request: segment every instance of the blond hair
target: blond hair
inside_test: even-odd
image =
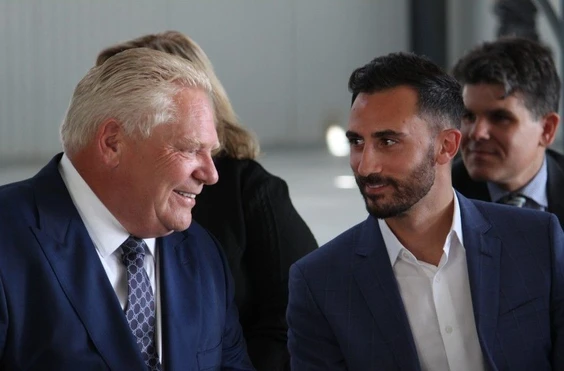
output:
[[[84,148],[94,136],[98,127],[104,121],[111,118],[118,120],[128,136],[139,133],[142,137],[148,137],[155,126],[170,122],[176,118],[177,112],[174,96],[185,87],[204,89],[211,96],[211,84],[205,73],[181,58],[146,48],[139,48],[116,55],[100,66],[93,67],[79,83],[75,89],[60,131],[61,139],[65,152],[72,154]]]
[[[254,135],[240,124],[225,90],[214,72],[213,66],[207,56],[197,43],[188,37],[177,31],[168,31],[163,33],[146,35],[123,43],[112,46],[102,51],[97,57],[96,64],[101,65],[112,56],[127,50],[141,47],[145,47],[175,55],[188,60],[197,67],[205,71],[211,81],[212,93],[217,121],[218,136],[222,147],[220,154],[239,159],[255,159],[260,151],[258,141]]]

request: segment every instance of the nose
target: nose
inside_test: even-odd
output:
[[[485,140],[489,139],[489,124],[485,118],[478,117],[468,130],[468,137],[475,141]]]
[[[201,154],[201,162],[199,168],[195,172],[195,177],[201,181],[206,185],[211,185],[217,183],[219,177],[214,163],[212,158],[211,153]]]
[[[382,170],[382,163],[376,151],[370,146],[364,146],[364,148],[357,152],[351,150],[351,155],[350,159],[352,169],[359,175],[363,176],[367,176],[371,174],[380,173]]]

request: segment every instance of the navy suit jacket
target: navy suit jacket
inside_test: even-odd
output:
[[[564,370],[564,235],[556,217],[552,214],[479,201],[468,200],[459,194],[464,244],[466,252],[473,308],[480,343],[487,370]],[[341,370],[396,370],[412,371],[421,370],[416,349],[400,293],[377,221],[371,217],[352,228],[293,265],[290,272],[290,294],[287,315],[289,326],[289,346],[293,371],[314,370],[324,371]]]
[[[32,179],[0,187],[0,370],[147,370],[114,291],[109,281],[92,242],[58,171],[59,154]],[[166,371],[182,370],[252,370],[246,351],[233,299],[233,286],[226,262],[216,241],[195,222],[185,231],[157,239],[159,259],[163,350],[163,365]]]

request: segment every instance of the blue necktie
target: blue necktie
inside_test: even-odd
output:
[[[155,316],[155,302],[149,278],[144,268],[144,260],[146,244],[143,240],[131,235],[121,246],[123,253],[122,260],[127,269],[128,293],[128,300],[125,312],[128,323],[132,332],[136,339],[144,360],[147,366],[149,371],[160,371],[161,367],[156,348],[154,337],[156,321]]]

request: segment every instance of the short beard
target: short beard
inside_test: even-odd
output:
[[[429,192],[433,185],[435,180],[435,171],[434,146],[431,145],[425,157],[419,165],[409,174],[405,180],[400,180],[382,176],[375,174],[371,174],[365,177],[358,175],[355,176],[356,182],[365,201],[367,211],[373,217],[379,219],[384,219],[392,217],[400,216],[406,212]],[[390,202],[386,203],[383,200],[385,196],[377,195],[367,195],[364,187],[375,184],[386,185],[393,187],[395,191]]]

